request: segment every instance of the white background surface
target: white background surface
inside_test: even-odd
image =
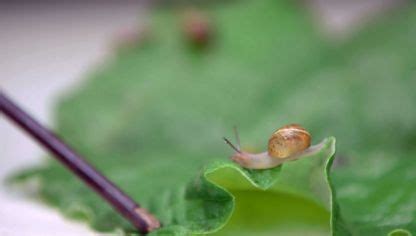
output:
[[[98,3],[56,4],[17,4],[7,5],[0,3],[0,88],[3,90],[43,124],[53,127],[53,108],[59,95],[78,84],[86,71],[103,59],[109,52],[110,44],[117,34],[136,27],[142,20],[143,12],[136,1],[125,1],[103,2]],[[97,235],[84,224],[65,219],[54,209],[13,193],[0,183],[0,235]],[[392,3],[405,2],[392,0],[375,1],[371,0],[355,1],[351,4],[345,1],[316,0],[310,5],[318,19],[322,20],[325,31],[336,32],[348,32],[358,19],[367,19],[363,16],[391,7]],[[0,182],[7,176],[19,169],[39,164],[45,154],[37,145],[0,115]]]

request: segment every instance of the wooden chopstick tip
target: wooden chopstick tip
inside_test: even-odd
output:
[[[146,224],[147,225],[147,229],[146,227],[147,232],[150,232],[161,227],[161,224],[159,220],[145,209],[143,208],[138,207],[134,209],[134,210]]]

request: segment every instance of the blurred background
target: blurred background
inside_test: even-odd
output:
[[[0,88],[13,98],[32,115],[51,128],[55,125],[55,110],[58,99],[74,89],[79,87],[90,72],[112,58],[117,50],[127,50],[139,40],[152,40],[153,35],[149,31],[149,10],[154,4],[148,1],[40,1],[35,4],[28,1],[2,1],[0,6]],[[320,111],[320,106],[303,113],[304,117],[298,120],[309,120],[308,126],[317,131],[319,137],[332,135],[332,130],[336,130],[336,134],[348,133],[347,138],[341,140],[344,144],[340,155],[352,155],[355,150],[347,150],[349,146],[358,147],[372,142],[360,142],[380,134],[371,132],[385,127],[387,134],[398,130],[399,134],[378,137],[374,145],[387,146],[390,152],[400,149],[414,150],[416,125],[414,114],[415,96],[412,94],[416,71],[416,63],[404,60],[399,53],[392,56],[390,52],[396,50],[391,46],[387,54],[393,57],[384,58],[384,46],[374,47],[366,59],[365,48],[374,38],[374,44],[381,45],[380,38],[386,30],[377,28],[366,35],[363,29],[393,14],[400,14],[411,6],[410,2],[402,0],[368,0],[358,1],[336,0],[311,0],[298,2],[298,6],[320,35],[321,41],[333,46],[346,44],[343,50],[348,52],[348,48],[362,48],[355,51],[361,61],[348,61],[343,74],[345,81],[350,76],[366,76],[365,72],[356,74],[347,72],[352,68],[376,71],[384,66],[395,67],[385,72],[406,77],[406,82],[402,84],[388,81],[393,78],[381,80],[373,78],[364,83],[367,87],[380,86],[378,91],[389,92],[382,94],[373,94],[371,99],[362,99],[356,103],[369,102],[356,110],[344,108],[353,105],[341,99],[355,97],[350,94],[339,94],[339,98],[327,97],[335,103],[331,108],[333,118],[326,131],[320,128],[319,118],[325,114],[307,117]],[[85,225],[65,219],[55,210],[35,202],[28,201],[26,197],[0,185],[0,235],[11,235],[17,232],[27,235],[39,235],[47,231],[70,235],[91,235],[96,234]],[[0,180],[21,169],[41,163],[45,154],[36,144],[2,117],[0,121]],[[302,106],[302,94],[308,93],[308,89],[320,83],[326,85],[317,87],[319,93],[326,93],[330,90],[349,93],[362,82],[338,83],[334,82],[329,78],[345,68],[337,65],[331,69],[314,70],[315,81],[297,91],[297,98],[288,96],[288,102],[293,101],[295,106]],[[413,40],[414,32],[389,29],[386,35],[398,34],[388,38],[389,46]],[[339,128],[331,128],[345,123],[336,121],[351,110],[360,114],[346,120],[363,119],[362,126],[356,128],[357,121],[346,121],[349,125]],[[204,27],[204,19],[194,30],[190,29],[195,44],[204,44],[205,37],[198,27]],[[361,97],[377,91],[364,89],[356,94]],[[292,118],[293,114],[279,114],[283,120]],[[343,162],[348,162],[348,158],[340,158],[339,166]],[[355,193],[350,189],[345,189],[346,195]],[[370,151],[368,156],[381,154]],[[360,32],[362,39],[354,40]],[[370,60],[380,60],[373,65]],[[411,58],[410,52],[403,57]],[[382,72],[371,75],[383,76]],[[373,100],[382,101],[374,105]],[[361,114],[371,110],[367,116]],[[283,106],[291,105],[284,101]],[[401,48],[404,52],[409,48]],[[381,66],[374,70],[373,66]],[[273,122],[266,119],[265,123]]]

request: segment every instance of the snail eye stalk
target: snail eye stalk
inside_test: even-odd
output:
[[[237,147],[240,151],[241,149],[240,137],[238,131],[237,126],[234,126],[234,134],[236,139],[237,145]]]
[[[234,150],[239,153],[241,153],[241,150],[240,150],[227,139],[228,138],[223,137],[224,141]]]

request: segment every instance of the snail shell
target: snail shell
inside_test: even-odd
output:
[[[299,125],[295,124],[291,124],[282,127],[273,133],[268,143],[268,153],[270,157],[277,158],[286,158],[293,155],[301,152],[305,150],[310,147],[311,143],[311,136],[308,131]]]

